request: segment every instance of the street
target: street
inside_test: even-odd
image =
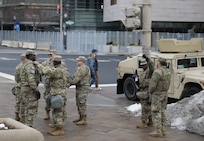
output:
[[[63,141],[67,140],[72,141],[81,141],[79,140],[88,141],[102,141],[106,140],[111,141],[136,141],[134,140],[143,141],[179,141],[183,140],[190,141],[202,141],[204,137],[197,135],[193,134],[183,131],[178,131],[177,129],[173,129],[167,128],[167,136],[162,139],[153,138],[148,135],[148,133],[155,129],[149,128],[141,130],[136,128],[136,124],[140,122],[140,117],[136,117],[126,110],[127,106],[134,104],[132,101],[128,101],[124,95],[116,95],[116,86],[111,86],[107,87],[103,87],[102,91],[93,91],[89,94],[87,103],[88,107],[88,126],[77,126],[71,121],[78,117],[75,100],[75,89],[71,88],[67,90],[67,108],[68,118],[65,125],[65,135],[57,137],[49,136],[46,131],[52,130],[48,127],[48,123],[53,122],[43,120],[45,113],[44,109],[45,105],[45,101],[41,98],[39,101],[38,115],[34,122],[34,128],[40,131],[44,136],[46,141],[52,141],[56,140]],[[12,79],[5,78],[0,75],[0,106],[1,118],[9,117],[10,118],[14,118],[14,114],[15,98],[11,93],[11,89],[15,83]],[[121,60],[125,58],[125,56],[118,56],[99,56],[100,69],[101,75],[100,79],[102,84],[111,84],[116,83],[117,75],[116,69],[117,63]],[[19,55],[25,51],[25,50],[0,47],[0,64],[1,62],[0,72],[8,74],[13,75],[15,66],[19,63]],[[73,73],[76,66],[75,59],[78,55],[72,55],[62,54],[64,60],[69,68],[70,72]],[[44,61],[47,57],[47,51],[38,51],[38,55],[37,57],[39,61]],[[44,90],[42,85],[39,88],[42,94]]]
[[[99,55],[98,57],[99,65],[99,72],[100,78],[99,83],[102,84],[115,84],[117,79],[117,72],[116,68],[119,61],[124,59],[127,57],[125,56],[118,56],[114,55],[102,56]],[[0,47],[0,62],[1,66],[0,68],[0,72],[7,73],[7,74],[14,75],[16,66],[20,61],[20,54],[25,52],[27,50],[23,49],[17,49],[2,47]],[[63,57],[63,60],[68,68],[71,74],[73,74],[76,67],[76,59],[79,55],[69,55],[65,53],[64,53],[59,54]],[[38,61],[42,62],[45,61],[48,57],[47,53],[49,52],[47,51],[38,51],[37,60]],[[86,57],[88,57],[87,54]]]

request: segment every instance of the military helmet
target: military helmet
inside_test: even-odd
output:
[[[25,53],[24,53],[20,55],[21,60],[22,59],[26,58],[26,57]]]
[[[53,60],[53,61],[57,62],[61,62],[62,60],[62,56],[56,55]]]
[[[28,55],[37,55],[34,50],[27,50],[25,54]]]
[[[162,66],[166,66],[167,64],[166,59],[162,58],[158,58],[160,59],[158,60]]]
[[[54,109],[59,109],[63,107],[64,105],[64,100],[62,96],[60,95],[53,95],[55,96],[51,96],[51,107]]]
[[[166,59],[162,58],[159,58],[159,62],[166,63]]]
[[[49,50],[49,54],[56,54],[56,50]]]
[[[83,56],[80,56],[75,60],[80,61],[86,62],[87,59]]]
[[[144,59],[140,59],[140,65],[144,66],[145,65],[147,64],[147,61]]]
[[[139,99],[144,99],[148,98],[147,92],[142,91],[138,91],[140,92],[136,92],[138,93],[136,94]]]

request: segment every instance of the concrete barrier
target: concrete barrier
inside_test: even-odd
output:
[[[22,48],[32,49],[36,49],[36,43],[30,42],[23,42],[23,44]]]
[[[14,41],[6,40],[2,40],[1,45],[3,46],[12,47],[16,47],[14,48],[19,47],[18,41]]]
[[[0,118],[0,123],[4,123],[7,127],[11,128],[7,130],[0,130],[0,140],[3,141],[44,141],[44,136],[38,131],[25,125],[10,118]]]
[[[51,44],[49,43],[37,43],[37,45],[36,49],[39,50],[50,50],[51,48]]]
[[[18,41],[11,41],[10,47],[15,47],[15,48],[19,47]]]
[[[10,46],[11,45],[11,41],[7,40],[2,40],[1,45],[4,46]]]
[[[22,48],[23,47],[23,43],[24,42],[20,41],[17,43],[19,44],[19,48]]]

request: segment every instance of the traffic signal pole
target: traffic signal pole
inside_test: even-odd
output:
[[[60,0],[60,33],[64,32],[63,31],[63,5],[62,0]]]
[[[142,39],[143,53],[148,54],[146,55],[150,55],[151,47],[151,35],[152,31],[151,28],[152,24],[151,13],[151,0],[143,0],[143,6],[142,17],[143,21],[142,22]]]

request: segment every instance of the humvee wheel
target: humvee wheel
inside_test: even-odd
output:
[[[189,97],[201,91],[202,90],[198,87],[194,86],[190,87],[189,86],[187,90],[185,90],[185,91],[182,98]]]
[[[125,80],[124,85],[124,92],[127,99],[130,100],[135,101],[137,98],[136,94],[137,90],[136,84],[133,78],[131,77],[129,77]]]

